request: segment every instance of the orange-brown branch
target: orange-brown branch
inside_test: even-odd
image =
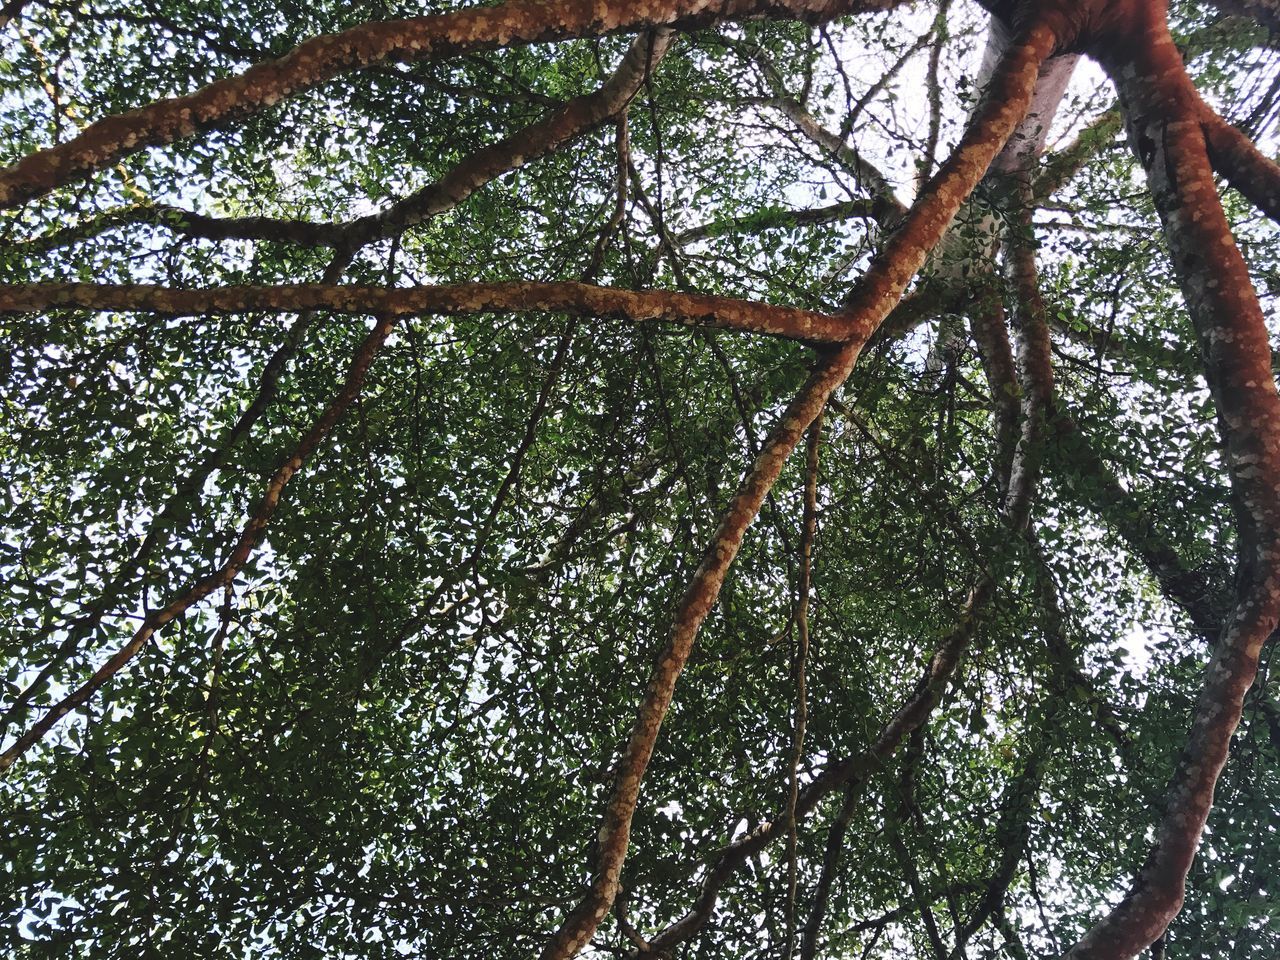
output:
[[[1260,650],[1280,619],[1280,401],[1272,375],[1269,338],[1259,303],[1217,195],[1202,120],[1201,104],[1165,25],[1163,4],[1131,4],[1125,44],[1111,43],[1100,49],[1104,63],[1119,88],[1132,142],[1145,168],[1198,338],[1226,449],[1238,534],[1237,602],[1211,660],[1186,743],[1168,791],[1154,846],[1125,897],[1067,953],[1071,960],[1128,960],[1157,939],[1181,908],[1188,874],[1213,802],[1214,789],[1228,755],[1231,738],[1239,722],[1246,693],[1255,678]]]
[[[669,640],[659,656],[622,758],[599,836],[600,848],[589,893],[571,913],[544,952],[543,960],[566,960],[585,946],[615,898],[641,781],[678,678],[745,534],[788,456],[835,389],[847,379],[865,343],[881,325],[1023,117],[1033,95],[1040,66],[1053,51],[1057,37],[1046,25],[1033,23],[1005,55],[963,139],[929,184],[846,302],[851,340],[824,360],[784,414],[727,510],[677,611]],[[782,831],[781,817],[729,849],[713,866],[691,911],[651,942],[657,954],[690,937],[710,917],[722,885],[751,852],[774,840]],[[961,617],[956,644],[946,645],[932,663],[919,693],[893,720],[878,747],[890,751],[931,711],[954,670],[974,623],[967,613]],[[797,816],[808,814],[825,792],[850,779],[862,766],[861,755],[828,771],[818,792],[812,783],[798,800]],[[974,590],[969,603],[981,605],[991,589],[988,580]]]
[[[1203,105],[1203,130],[1213,167],[1223,175],[1232,186],[1272,219],[1280,224],[1280,166],[1264,155],[1258,147],[1242,132],[1227,122],[1207,105]]]
[[[314,37],[277,60],[261,63],[185,96],[157,101],[132,111],[98,120],[68,142],[33,153],[0,171],[0,208],[12,207],[112,165],[121,158],[148,147],[163,146],[196,133],[225,126],[344,73],[386,61],[409,62],[514,46],[662,27],[691,28],[719,20],[760,16],[821,21],[852,12],[892,8],[906,0],[614,0],[606,4],[589,0],[512,0],[495,6],[478,6],[440,15],[365,23],[335,34]]]
[[[617,318],[632,322],[662,321],[772,335],[817,343],[840,343],[856,331],[847,317],[723,297],[655,290],[635,291],[576,282],[509,282],[406,287],[308,284],[269,286],[236,286],[181,289],[147,285],[108,285],[45,283],[0,285],[0,312],[41,312],[60,309],[107,311],[142,311],[174,316],[195,316],[257,311],[291,312],[321,310],[342,314],[367,315],[371,313],[393,315],[515,313],[558,311],[586,317]]]

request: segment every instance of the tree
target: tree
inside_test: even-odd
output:
[[[1265,682],[1269,638],[1280,623],[1280,417],[1268,328],[1280,266],[1280,171],[1268,156],[1278,104],[1274,1],[936,0],[510,1],[480,8],[377,0],[291,4],[14,0],[3,7],[0,329],[4,330],[4,792],[8,949],[19,956],[971,957],[1271,957],[1276,951],[1280,703]]]

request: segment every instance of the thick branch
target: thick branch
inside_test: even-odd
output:
[[[1007,497],[1018,437],[1021,412],[1015,359],[1008,333],[1006,314],[999,292],[992,282],[980,284],[969,313],[970,328],[977,346],[979,359],[987,381],[993,410],[996,447],[996,480],[1002,498]]]
[[[1225,444],[1239,537],[1236,606],[1209,665],[1190,732],[1167,795],[1155,845],[1124,899],[1067,953],[1074,960],[1133,957],[1161,934],[1182,906],[1186,879],[1211,808],[1216,785],[1264,644],[1280,619],[1280,402],[1271,370],[1271,350],[1262,312],[1216,193],[1202,123],[1203,109],[1165,25],[1162,10],[1135,7],[1132,41],[1125,49],[1104,48],[1104,64],[1119,87],[1132,143],[1146,171],[1198,337]]]
[[[0,207],[12,207],[107,167],[123,157],[152,146],[163,146],[199,132],[223,127],[346,72],[388,61],[411,62],[500,48],[667,26],[686,29],[721,20],[763,15],[818,22],[849,13],[893,8],[906,0],[617,0],[604,5],[591,0],[564,0],[550,5],[542,0],[511,0],[496,6],[479,6],[439,15],[362,24],[339,33],[311,38],[278,60],[264,62],[184,96],[157,101],[143,107],[95,122],[70,141],[29,155],[0,171]]]
[[[717,599],[725,575],[740,546],[742,538],[796,443],[824,406],[832,391],[847,378],[862,348],[896,304],[931,249],[940,239],[1015,127],[1032,96],[1038,68],[1051,51],[1056,38],[1047,28],[1034,25],[1009,53],[963,140],[869,269],[846,304],[851,340],[824,360],[785,413],[722,518],[716,534],[677,611],[669,641],[659,657],[618,771],[599,837],[600,852],[589,893],[565,921],[544,952],[544,960],[562,960],[577,953],[590,938],[615,899],[641,780],[678,679],[700,626]],[[718,887],[704,893],[711,904],[694,910],[693,929],[702,924],[715,901]],[[680,941],[693,931],[679,923],[667,930]],[[931,706],[940,690],[922,700]],[[655,941],[656,949],[665,949],[669,943]],[[915,711],[909,711],[902,722],[909,722]],[[859,766],[855,761],[844,780]]]
[[[657,29],[635,39],[615,71],[597,90],[560,104],[552,113],[493,144],[482,147],[453,166],[443,177],[377,213],[346,222],[324,222],[256,216],[218,218],[167,205],[131,207],[101,215],[82,225],[62,229],[47,237],[35,237],[19,247],[32,253],[65,245],[118,226],[139,223],[164,227],[182,235],[215,241],[234,239],[285,242],[307,247],[358,249],[384,238],[400,235],[405,229],[450,211],[493,180],[558,150],[626,109],[649,73],[663,57],[675,37],[671,30]]]
[[[558,311],[585,317],[614,317],[633,322],[658,320],[780,336],[817,343],[839,343],[852,333],[848,317],[735,299],[664,291],[633,291],[574,282],[511,282],[407,287],[307,284],[272,286],[238,286],[179,289],[145,285],[106,285],[53,283],[0,285],[0,312],[39,312],[61,309],[81,309],[99,311],[143,311],[172,316],[194,316],[256,311],[290,312],[321,309],[340,314],[369,315],[516,313]]]
[[[933,179],[848,300],[847,311],[858,338],[837,355],[843,382],[856,358],[858,345],[873,334],[931,250],[942,238],[961,207],[1017,125],[1033,95],[1039,67],[1054,48],[1055,38],[1049,28],[1036,24],[1008,50],[959,146]],[[866,773],[889,755],[927,718],[941,697],[976,627],[976,615],[992,594],[994,582],[984,574],[974,586],[955,627],[937,650],[916,690],[868,750],[833,765],[802,791],[796,806],[796,817],[807,816],[828,793]],[[706,873],[699,896],[688,912],[650,942],[656,955],[689,938],[710,918],[722,888],[744,862],[781,835],[786,817],[777,817],[727,847]],[[717,592],[726,561],[716,563]],[[722,553],[715,545],[707,560]],[[733,541],[729,561],[739,543]],[[701,568],[694,584],[705,575]],[[611,828],[607,821],[603,839]],[[795,431],[792,447],[800,435]]]
[[[641,782],[678,679],[689,656],[698,631],[716,601],[725,576],[740,547],[742,539],[801,436],[821,411],[832,391],[847,378],[865,341],[867,333],[826,357],[785,412],[723,516],[703,560],[687,588],[675,616],[669,639],[657,661],[618,769],[600,833],[600,851],[589,893],[565,920],[543,953],[544,960],[563,960],[581,951],[609,910],[616,895]]]
[[[1016,530],[1025,530],[1029,520],[1033,492],[1039,477],[1048,412],[1053,404],[1054,382],[1047,312],[1040,292],[1031,219],[1033,210],[1029,185],[1023,181],[1019,186],[1019,219],[1009,243],[1009,266],[1016,296],[1013,320],[1019,338],[1016,356],[1020,389],[1022,430],[1010,475],[1006,504],[1011,526]]]
[[[1273,220],[1280,224],[1280,166],[1264,155],[1251,139],[1205,105],[1202,129],[1208,145],[1210,159],[1215,169],[1225,176],[1229,183],[1258,208]]]

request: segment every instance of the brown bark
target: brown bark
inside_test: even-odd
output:
[[[127,216],[98,218],[96,224],[103,230],[119,222],[162,222],[189,234],[214,239],[236,236],[281,239],[337,248],[321,282],[323,286],[335,285],[359,248],[452,208],[493,178],[557,148],[597,124],[622,111],[671,44],[673,33],[661,28],[637,38],[609,79],[594,93],[572,100],[547,118],[469,156],[438,181],[380,214],[347,224],[330,225],[256,218],[225,220],[197,216],[169,207],[141,208],[124,212]],[[0,720],[2,730],[25,709],[32,695],[95,628],[128,584],[128,577],[155,552],[175,514],[188,506],[234,445],[245,436],[273,399],[280,376],[314,318],[314,310],[304,310],[291,327],[286,340],[265,366],[258,393],[242,416],[202,460],[160,511],[139,549],[119,570],[85,615],[72,625],[52,660],[42,668],[33,681],[15,697]],[[97,232],[81,227],[55,233],[53,246],[63,237],[71,242]],[[622,195],[614,216],[621,216]]]
[[[669,640],[658,657],[629,738],[620,759],[599,835],[599,853],[588,893],[563,922],[542,953],[543,960],[563,960],[576,954],[585,946],[609,910],[616,895],[642,777],[651,756],[677,680],[689,656],[698,631],[716,601],[725,576],[740,547],[742,539],[801,436],[821,411],[832,391],[848,377],[869,331],[825,357],[785,412],[723,515],[702,562],[685,592],[674,619]]]
[[[675,34],[666,28],[644,33],[633,42],[616,69],[597,90],[565,102],[547,116],[494,143],[473,152],[437,180],[379,212],[345,222],[331,223],[257,216],[219,218],[164,205],[137,208],[100,219],[100,230],[131,222],[150,223],[186,236],[216,241],[230,239],[263,240],[292,243],[300,246],[358,249],[450,211],[493,180],[556,151],[622,112],[672,44]],[[89,231],[82,228],[57,233],[51,241],[58,246]]]
[[[725,515],[709,549],[682,602],[670,640],[659,661],[622,763],[600,836],[601,853],[590,893],[565,923],[544,955],[544,959],[570,957],[582,948],[613,902],[641,777],[678,676],[685,663],[697,631],[714,602],[743,535],[789,454],[835,388],[848,377],[863,344],[875,333],[1014,130],[1033,95],[1039,67],[1054,49],[1055,34],[1042,24],[1032,24],[1006,54],[960,144],[939,171],[847,300],[850,341],[825,360],[783,417]],[[974,588],[954,631],[935,655],[916,692],[868,751],[833,766],[801,792],[796,816],[807,816],[824,796],[893,751],[929,715],[944,690],[976,625],[974,614],[991,594],[992,582],[984,576]],[[779,816],[730,846],[708,871],[701,893],[688,913],[650,942],[655,955],[687,939],[710,918],[721,888],[741,864],[782,834],[784,818]]]
[[[1014,135],[998,155],[992,171],[1017,174],[1022,216],[1019,236],[1013,239],[1010,260],[1018,297],[1017,325],[1022,334],[1016,360],[1005,327],[1005,312],[992,282],[979,282],[971,304],[971,323],[992,396],[997,437],[996,476],[1006,520],[1014,531],[1024,530],[1029,520],[1033,494],[1038,479],[1048,406],[1053,390],[1050,344],[1043,305],[1039,295],[1030,225],[1032,207],[1028,180],[1031,163],[1043,147],[1046,123],[1053,117],[1075,63],[1074,58],[1055,58],[1042,65],[1030,109],[1039,109],[1019,122]],[[804,932],[803,960],[814,958],[847,827],[856,806],[856,784],[851,784],[830,832],[810,916]],[[965,615],[971,619],[984,606],[994,584],[990,571],[975,588]],[[987,52],[1002,50],[1009,40],[995,26]]]
[[[1099,45],[1097,51],[1120,90],[1131,140],[1146,171],[1199,341],[1225,444],[1239,537],[1236,605],[1210,663],[1185,747],[1169,788],[1155,844],[1123,900],[1066,954],[1074,960],[1131,958],[1159,937],[1182,906],[1185,886],[1248,688],[1256,675],[1259,652],[1280,619],[1280,405],[1271,371],[1271,352],[1261,310],[1217,196],[1201,121],[1202,107],[1165,25],[1163,4],[1128,4],[1125,41]]]
[[[1274,221],[1280,223],[1280,166],[1264,155],[1251,140],[1206,105],[1203,105],[1203,129],[1213,167],[1225,177],[1231,185]]]
[[[1019,431],[1021,411],[1015,359],[1007,328],[1006,311],[994,283],[985,283],[976,294],[969,311],[969,321],[991,397],[996,445],[996,482],[1002,498],[1007,497]]]
[[[1015,390],[1020,399],[1020,430],[1010,464],[1005,502],[1005,519],[1011,531],[1035,545],[1029,529],[1033,497],[1039,479],[1049,412],[1052,408],[1054,385],[1049,331],[1039,285],[1032,225],[1031,186],[1024,167],[1016,189],[1019,208],[1008,244],[1008,266],[1015,294],[1013,325],[1018,334]],[[1001,906],[1029,836],[1030,805],[1039,786],[1044,747],[1043,737],[1029,749],[1026,766],[1009,788],[996,834],[1002,839],[1001,858],[974,913],[965,924],[957,926],[951,960],[962,960],[966,943]],[[1062,632],[1062,614],[1056,587],[1047,570],[1040,571],[1041,605],[1050,646],[1059,660],[1070,654]],[[1040,730],[1048,728],[1061,704],[1061,697],[1050,696],[1043,712]],[[993,393],[1008,392],[1013,385],[1002,379],[991,380]],[[1001,378],[1009,376],[1003,355],[999,364],[986,363]],[[1009,348],[998,336],[987,334],[999,353]],[[1011,442],[1008,430],[1001,432],[1003,445]]]
[[[500,48],[668,26],[683,30],[721,20],[764,16],[820,22],[844,14],[893,8],[906,0],[617,0],[606,4],[588,0],[565,0],[550,5],[542,0],[513,0],[496,6],[480,6],[433,16],[367,23],[333,34],[312,38],[277,60],[264,62],[184,96],[163,100],[97,121],[69,141],[29,155],[0,171],[0,208],[13,207],[107,167],[123,157],[148,147],[162,146],[200,132],[224,126],[344,73],[386,61],[411,62]]]
[[[849,317],[713,296],[652,290],[634,291],[575,282],[509,282],[407,287],[307,284],[272,286],[240,286],[181,289],[144,285],[105,285],[48,283],[0,285],[0,313],[79,309],[102,311],[143,311],[172,316],[194,316],[256,311],[286,312],[324,310],[339,314],[454,315],[506,312],[516,313],[558,311],[584,317],[617,318],[631,322],[662,321],[772,335],[814,343],[840,343],[850,332]]]
[[[1039,478],[1048,414],[1053,402],[1054,382],[1047,314],[1040,292],[1031,219],[1032,213],[1030,186],[1024,180],[1019,186],[1020,209],[1008,252],[1009,266],[1015,292],[1014,328],[1019,333],[1016,357],[1021,405],[1021,432],[1009,479],[1006,506],[1010,527],[1015,531],[1025,531],[1029,522],[1034,490]]]

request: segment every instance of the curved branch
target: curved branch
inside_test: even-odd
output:
[[[1212,165],[1237,190],[1271,219],[1280,224],[1280,166],[1264,155],[1252,140],[1204,104],[1202,127]]]
[[[35,152],[0,171],[0,208],[13,207],[84,177],[146,147],[163,146],[200,132],[221,128],[344,73],[386,61],[410,62],[500,48],[667,26],[685,30],[720,20],[764,15],[817,22],[852,12],[890,9],[906,0],[616,0],[607,4],[589,0],[566,0],[550,4],[542,0],[512,0],[496,6],[480,6],[432,16],[367,23],[333,34],[311,38],[277,60],[261,63],[184,96],[156,101],[141,108],[99,120],[65,143]]]
[[[994,593],[994,581],[984,573],[971,590],[956,623],[933,654],[912,695],[900,707],[869,748],[832,765],[801,791],[796,808],[797,819],[810,815],[824,798],[841,786],[848,789],[841,815],[847,822],[855,806],[858,791],[907,738],[926,721],[941,700],[978,626],[979,614]],[[685,915],[650,940],[650,951],[639,954],[637,960],[658,960],[675,946],[690,938],[711,918],[721,890],[743,864],[784,834],[785,817],[777,816],[752,832],[725,847],[704,876],[699,895]],[[812,924],[815,946],[820,924]],[[809,941],[809,926],[804,940]]]
[[[601,834],[601,854],[591,892],[562,928],[544,958],[572,957],[585,943],[613,900],[643,771],[676,680],[691,647],[694,634],[715,600],[725,572],[768,488],[753,492],[750,504],[743,497],[767,463],[773,484],[783,460],[835,388],[847,377],[862,345],[881,324],[931,250],[938,243],[1023,116],[1033,95],[1039,68],[1055,47],[1056,37],[1047,26],[1033,23],[1003,58],[966,133],[846,302],[855,338],[823,365],[788,411],[723,520],[722,525],[678,612],[673,637],[661,656],[623,763]],[[940,699],[976,628],[976,615],[993,593],[994,581],[985,573],[976,581],[955,626],[934,655],[914,694],[898,711],[869,750],[834,764],[800,793],[795,817],[807,816],[829,792],[870,771],[928,717]],[[782,834],[786,817],[776,817],[726,848],[708,871],[697,899],[686,914],[650,941],[652,955],[658,955],[689,938],[710,918],[722,888],[742,864]]]
[[[577,954],[588,941],[609,910],[616,895],[641,782],[678,679],[687,660],[700,627],[716,601],[725,576],[742,543],[747,528],[754,519],[792,450],[826,403],[831,393],[848,377],[865,341],[865,334],[825,358],[784,413],[724,514],[702,561],[687,588],[675,616],[669,640],[658,658],[617,771],[600,834],[600,850],[590,889],[578,906],[568,915],[544,951],[542,960],[564,960]]]
[[[636,37],[612,74],[594,91],[561,103],[553,112],[508,136],[466,156],[439,179],[380,211],[345,222],[324,222],[259,216],[215,217],[168,205],[132,207],[97,216],[86,224],[62,229],[47,237],[35,237],[18,245],[19,249],[35,252],[66,245],[120,225],[139,223],[163,227],[181,235],[214,241],[233,239],[285,242],[300,246],[357,249],[386,238],[400,235],[405,229],[448,212],[493,180],[558,150],[624,111],[646,78],[666,53],[676,34],[664,27]]]
[[[1240,720],[1244,698],[1255,677],[1261,648],[1280,620],[1280,426],[1280,401],[1272,374],[1269,339],[1261,309],[1217,195],[1202,124],[1203,108],[1164,23],[1163,11],[1134,6],[1144,41],[1124,50],[1101,50],[1103,64],[1120,90],[1132,142],[1146,172],[1201,347],[1207,380],[1217,408],[1231,482],[1238,533],[1237,604],[1213,653],[1185,746],[1170,784],[1154,847],[1121,902],[1095,925],[1066,955],[1074,960],[1129,959],[1160,936],[1182,907],[1186,879],[1212,805],[1215,786],[1227,759],[1231,738]]]
[[[715,603],[728,568],[736,556],[743,537],[791,451],[837,387],[848,377],[864,345],[886,318],[1017,125],[1033,95],[1039,67],[1055,47],[1056,37],[1048,27],[1034,23],[1006,55],[965,135],[847,301],[845,315],[849,323],[849,341],[823,361],[782,417],[727,510],[678,608],[668,642],[659,656],[622,757],[599,835],[599,853],[588,893],[562,924],[544,951],[543,960],[563,960],[576,954],[588,942],[615,898],[641,781],[679,677],[701,625]],[[937,657],[919,694],[891,726],[899,740],[933,708],[964,646]],[[685,937],[704,922],[718,895],[718,884],[706,889],[689,922],[679,921],[652,944],[660,951]],[[847,781],[861,765],[858,757],[822,778],[829,791],[833,775]],[[813,808],[819,796],[811,783],[798,802],[797,816]],[[742,862],[740,856],[731,862],[723,856],[712,875],[727,867],[720,883]],[[769,824],[769,839],[780,830],[780,819]],[[970,618],[962,618],[961,634],[971,633]],[[979,586],[972,599],[989,594],[990,586]]]
[[[336,249],[321,284],[335,285],[359,249],[390,231],[398,234],[406,224],[444,213],[494,177],[554,149],[608,117],[623,111],[643,80],[667,50],[674,36],[670,30],[660,29],[636,38],[610,78],[594,93],[572,100],[548,117],[491,146],[479,150],[454,166],[441,180],[392,207],[386,214],[329,228],[324,225],[256,218],[221,220],[190,214],[171,207],[138,208],[117,212],[76,227],[21,245],[25,247],[55,246],[80,239],[117,223],[143,220],[166,223],[178,229],[210,238],[235,235],[234,224],[258,223],[272,229],[291,226],[315,231],[314,237]],[[127,585],[129,576],[155,552],[173,518],[195,498],[209,476],[219,467],[230,449],[249,432],[274,397],[280,376],[314,318],[314,309],[301,312],[281,345],[264,367],[259,392],[239,419],[197,465],[157,515],[141,546],[117,571],[109,585],[71,627],[54,656],[8,706],[0,720],[2,730],[26,707],[33,695],[96,626]],[[621,217],[623,197],[620,193],[614,217]],[[619,125],[621,144],[625,144],[625,123]],[[373,220],[376,230],[363,229],[360,225]],[[268,231],[266,236],[286,240],[290,234],[276,235]]]
[[[190,509],[209,479],[222,465],[231,452],[248,434],[274,400],[285,369],[299,349],[315,318],[315,311],[303,311],[286,330],[284,339],[264,364],[255,395],[233,424],[227,428],[178,486],[156,514],[141,544],[125,561],[82,616],[67,627],[65,637],[49,661],[6,708],[0,719],[0,730],[6,729],[28,705],[34,694],[75,651],[82,641],[96,630],[109,609],[121,598],[135,570],[144,565],[160,547],[173,525]],[[329,261],[322,279],[326,283],[335,283],[349,265],[352,255],[339,252]]]

